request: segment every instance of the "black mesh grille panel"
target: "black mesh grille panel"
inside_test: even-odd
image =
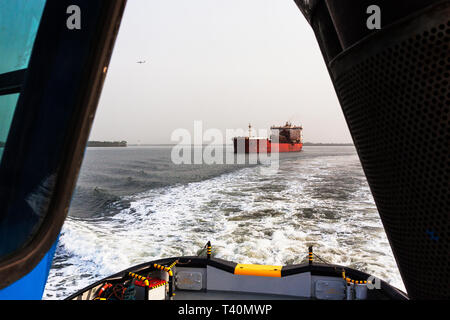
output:
[[[341,104],[381,217],[410,298],[450,298],[450,260],[449,239],[450,231],[449,158],[450,59],[449,48],[450,38],[449,3],[382,32],[364,41],[332,62],[330,68]]]

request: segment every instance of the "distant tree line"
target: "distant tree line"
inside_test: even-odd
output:
[[[306,146],[354,146],[354,144],[352,143],[320,143],[304,142],[303,145]],[[175,146],[178,144],[129,144],[129,146]],[[228,145],[232,146],[234,144],[230,143],[225,144],[223,145]],[[202,146],[209,146],[209,144],[202,144]],[[181,145],[183,144],[179,144],[177,145]]]
[[[89,141],[87,145],[89,147],[127,147],[127,141]],[[5,142],[1,141],[0,142],[0,147],[4,147],[5,146]]]
[[[127,147],[127,141],[89,141],[87,145],[89,147]],[[353,146],[353,144],[351,143],[316,143],[306,142],[302,145],[307,146]],[[0,147],[4,147],[5,146],[5,142],[0,141]],[[162,145],[172,146],[176,144],[161,144]],[[147,144],[149,145],[147,146],[152,146],[153,144]],[[138,144],[132,144],[134,145],[132,146],[136,145]],[[159,144],[155,144],[153,145],[159,145]],[[142,145],[145,146],[145,144]]]
[[[352,143],[316,143],[306,142],[302,144],[305,146],[354,146],[354,144]]]
[[[89,147],[127,147],[127,141],[89,141],[87,145]]]

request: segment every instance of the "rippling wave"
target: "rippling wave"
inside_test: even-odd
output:
[[[279,170],[268,174],[263,165],[251,166],[215,165],[177,166],[170,163],[170,148],[154,148],[94,149],[88,150],[70,212],[62,231],[44,296],[47,299],[64,298],[91,283],[133,265],[164,257],[195,254],[209,239],[213,246],[213,256],[241,263],[286,265],[307,262],[307,246],[313,245],[315,253],[327,262],[349,266],[373,274],[404,291],[404,287],[375,205],[357,155],[353,147],[306,147],[302,153],[281,155]]]

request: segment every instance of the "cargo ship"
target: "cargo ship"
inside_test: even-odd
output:
[[[271,126],[271,131],[270,138],[260,137],[253,137],[251,131],[252,126],[249,123],[249,135],[246,137],[233,137],[234,153],[255,153],[290,152],[301,152],[303,145],[302,126],[295,126],[288,122],[283,126]]]

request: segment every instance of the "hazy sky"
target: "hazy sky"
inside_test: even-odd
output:
[[[304,141],[317,142],[351,142],[351,138],[334,90],[312,30],[292,0],[129,0],[124,16],[100,102],[90,140],[126,140],[130,143],[171,143],[170,136],[175,129],[182,127],[192,132],[195,120],[202,120],[204,129],[215,128],[222,130],[228,129],[247,128],[249,122],[256,129],[267,129],[274,124],[283,124],[288,120],[304,126]],[[140,60],[146,60],[146,64],[136,64]]]

